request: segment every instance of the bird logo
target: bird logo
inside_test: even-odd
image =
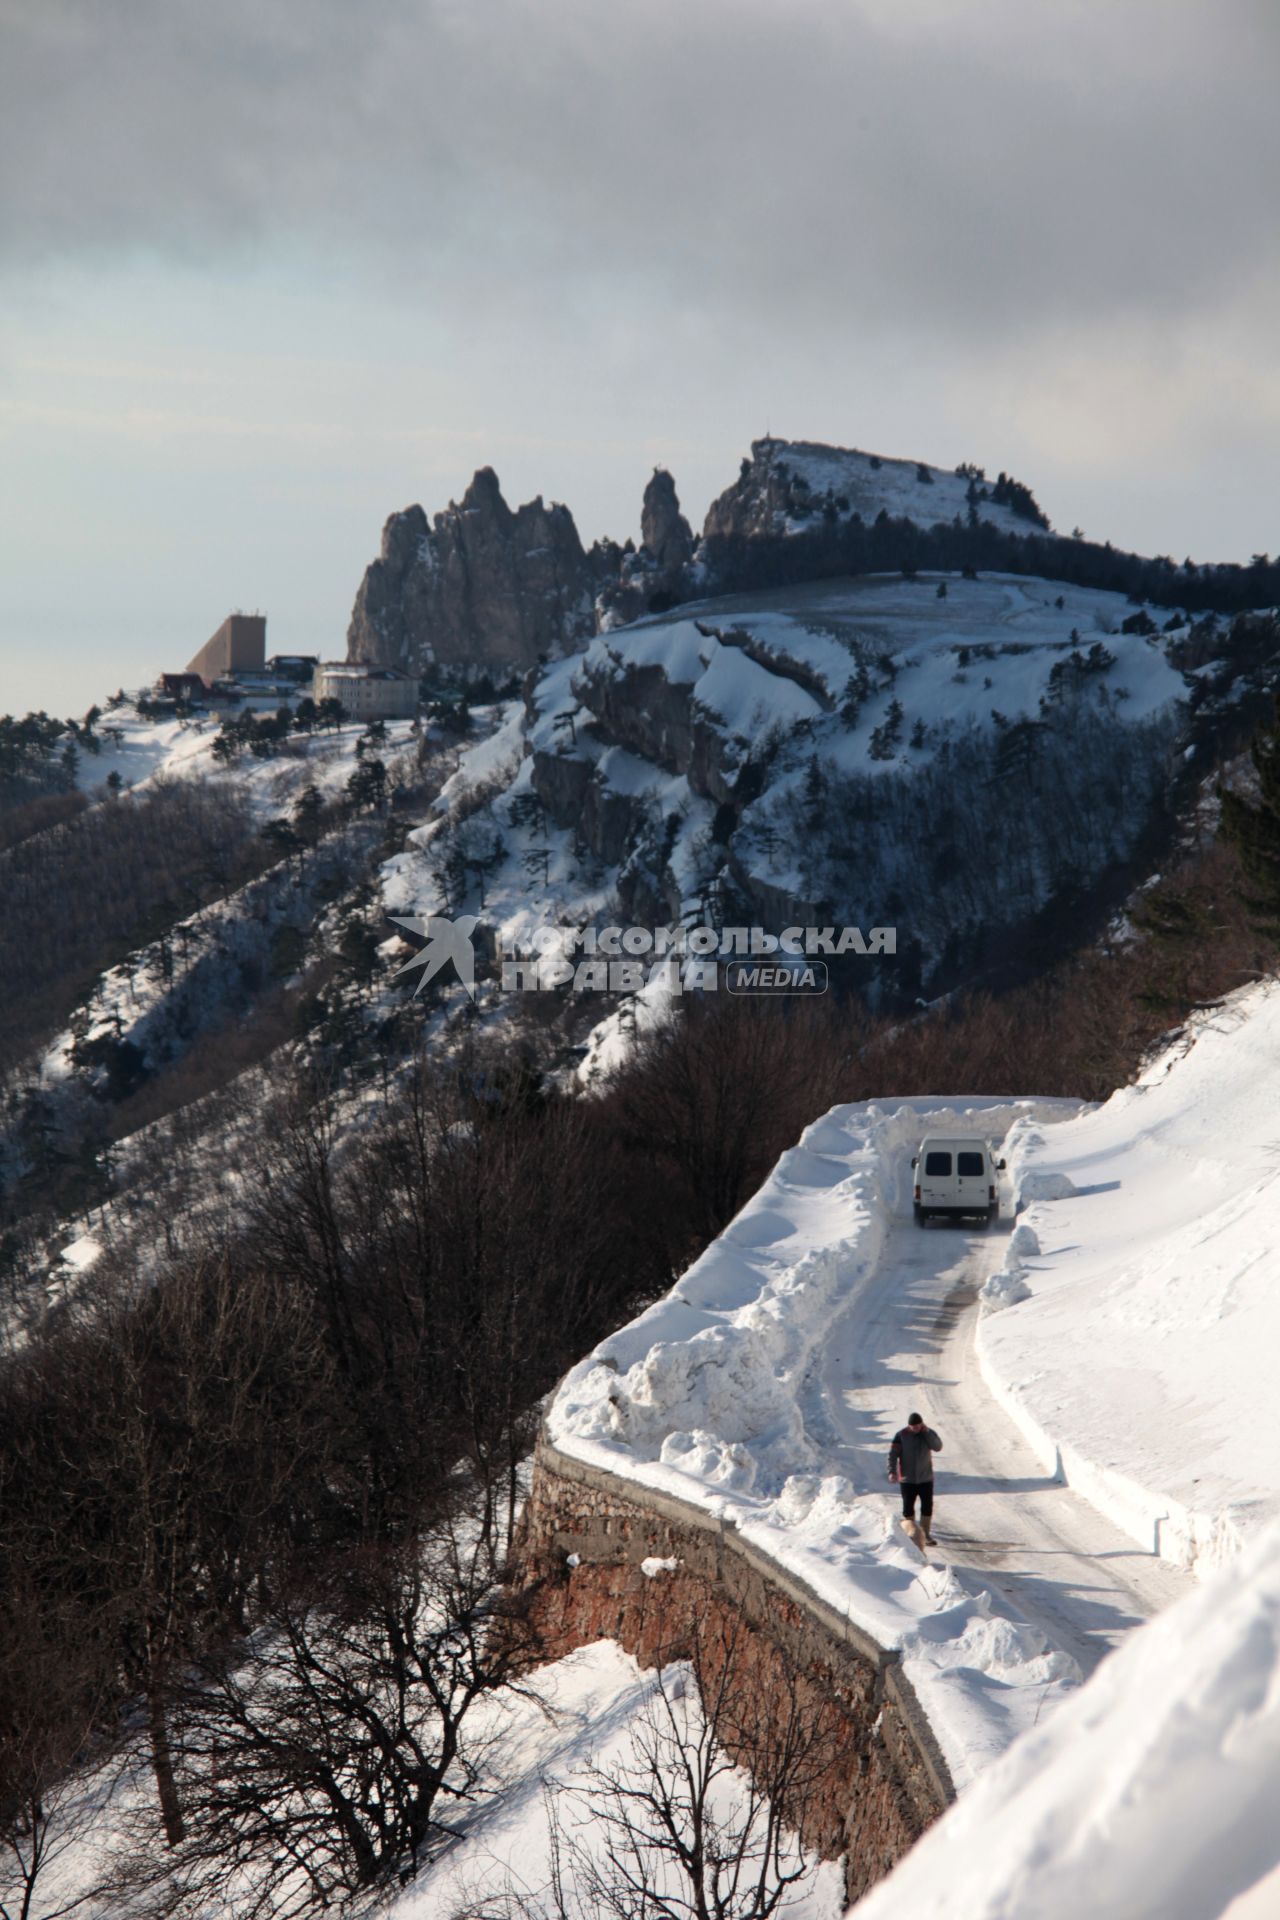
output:
[[[421,967],[422,972],[414,991],[414,998],[451,960],[461,983],[473,1000],[475,996],[473,931],[478,923],[477,916],[465,915],[453,920],[431,914],[425,918],[389,916],[395,923],[416,935],[424,941],[422,949],[396,969],[396,975]]]

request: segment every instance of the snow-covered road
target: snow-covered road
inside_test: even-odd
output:
[[[1011,1231],[1007,1219],[989,1234],[936,1223],[922,1229],[907,1221],[892,1224],[877,1271],[832,1327],[821,1370],[822,1399],[811,1425],[824,1435],[831,1468],[847,1476],[861,1494],[879,1491],[894,1511],[899,1497],[886,1480],[886,1457],[891,1437],[917,1407],[944,1442],[936,1462],[935,1525],[943,1557],[970,1590],[993,1586],[1077,1660],[1086,1676],[1138,1621],[1161,1611],[1193,1586],[1191,1577],[1141,1549],[1075,1491],[1050,1479],[1025,1439],[985,1386],[974,1348],[978,1288],[994,1263],[996,1236]]]

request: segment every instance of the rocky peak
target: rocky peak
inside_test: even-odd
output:
[[[499,480],[493,468],[486,466],[476,471],[463,497],[460,510],[452,505],[450,510],[482,514],[504,525],[509,524],[514,517],[502,494]],[[532,505],[541,510],[542,504],[540,495]]]
[[[430,520],[418,504],[391,516],[384,528],[380,558],[370,565],[358,591],[348,633],[348,657],[419,672],[433,662],[476,675],[518,673],[594,631],[595,563],[585,554],[569,509],[537,498],[512,511],[504,499],[496,472],[489,466],[477,471],[459,504],[453,503]]]
[[[692,531],[680,508],[673,477],[665,468],[657,467],[649,481],[643,497],[641,528],[642,543],[662,572],[676,572],[690,562],[694,546]]]
[[[882,513],[925,529],[940,525],[985,523],[1020,537],[1049,530],[1049,524],[1029,489],[1003,472],[988,486],[984,471],[966,462],[949,471],[922,461],[893,458],[858,449],[768,437],[754,441],[735,482],[711,504],[703,531],[706,543],[810,536],[824,524],[836,530],[856,518],[870,527]]]
[[[784,455],[790,450],[788,443],[767,437],[752,442],[750,455],[742,461],[738,478],[710,504],[704,527],[704,538],[753,537],[778,533],[785,524],[792,491],[790,471]]]

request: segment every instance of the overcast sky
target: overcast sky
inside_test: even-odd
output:
[[[233,606],[267,611],[269,647],[342,654],[352,599],[387,512],[416,500],[434,512],[492,463],[512,504],[539,492],[570,504],[583,537],[637,533],[641,490],[655,461],[669,466],[695,523],[764,430],[952,464],[964,457],[1027,480],[1056,524],[1144,550],[1229,559],[1278,548],[1276,447],[1280,425],[1280,8],[1264,0],[513,0],[0,0],[0,709],[69,711],[187,660]]]

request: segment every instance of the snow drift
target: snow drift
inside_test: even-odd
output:
[[[857,1920],[898,1920],[927,1913],[935,1920],[1007,1920],[1018,1914],[1041,1920],[1132,1920],[1159,1915],[1161,1920],[1266,1920],[1280,1911],[1280,1832],[1275,1802],[1280,1759],[1280,1524],[1272,1524],[1237,1561],[1131,1637],[1048,1723],[1023,1736],[926,1835],[889,1878],[857,1904]]]

